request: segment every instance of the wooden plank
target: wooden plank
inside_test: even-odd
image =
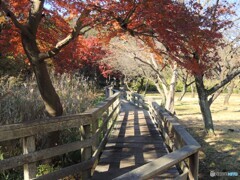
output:
[[[82,161],[86,161],[90,159],[91,159],[92,155],[92,147],[86,147],[82,149],[81,155],[81,159]],[[91,127],[90,125],[86,125],[81,127],[81,133],[83,140],[86,140],[91,138]],[[86,171],[82,172],[82,177],[83,179],[87,179],[91,177],[91,169],[87,169]]]
[[[68,128],[79,127],[82,125],[86,125],[91,124],[92,119],[91,114],[87,113],[86,113],[81,114],[68,116],[64,116],[60,117],[52,118],[48,120],[35,121],[26,123],[22,123],[18,124],[1,126],[0,131],[0,142],[29,136],[46,133],[54,131],[63,130]]]
[[[28,154],[34,152],[36,149],[35,141],[35,137],[33,136],[29,137],[23,138],[23,154]],[[26,180],[31,179],[36,177],[37,172],[37,168],[36,163],[28,163],[23,165],[25,166],[23,167],[24,171],[24,180]]]
[[[162,143],[161,138],[160,136],[153,137],[151,136],[133,136],[135,135],[131,136],[127,138],[121,137],[113,138],[109,139],[108,143],[136,143],[151,144],[160,144]]]
[[[128,116],[122,115],[120,119],[116,123],[114,129],[111,134],[111,138],[108,142],[101,156],[101,158],[94,174],[93,179],[112,179],[119,175],[156,159],[162,156],[167,153],[161,137],[155,126],[146,112],[135,110],[135,107],[124,103],[124,107],[123,108]],[[171,172],[171,176],[169,173],[157,177],[173,177],[176,175],[177,169],[173,168],[175,173]],[[145,132],[148,131],[148,133]]]
[[[105,151],[108,150],[116,150],[116,152],[119,148],[122,152],[122,150],[127,148],[128,149],[132,149],[139,150],[144,152],[145,151],[154,149],[158,151],[159,150],[161,150],[165,147],[163,143],[153,144],[134,143],[109,143],[109,141],[105,147]]]
[[[166,155],[151,162],[133,170],[123,175],[116,178],[115,179],[115,180],[126,179],[136,180],[143,179],[147,179],[152,177],[157,174],[159,174],[168,169],[174,165],[185,159],[198,151],[198,147],[194,146],[184,146],[184,147],[178,150]]]
[[[6,159],[0,161],[0,170],[4,170],[9,169],[16,167],[21,166],[25,164],[35,162],[40,160],[49,159],[49,158],[73,151],[78,150],[82,148],[91,146],[93,139],[86,139],[88,140],[74,142],[72,143],[66,144],[59,146],[46,149],[34,152],[27,154],[22,155]]]
[[[198,175],[199,165],[199,161],[198,152],[190,156],[189,161],[189,179],[192,180],[198,180]]]
[[[136,161],[138,161],[138,157],[141,157],[143,161],[144,162],[148,160],[153,160],[162,156],[166,154],[166,150],[165,152],[156,152],[156,150],[152,151],[144,151],[146,152],[137,151],[131,150],[133,151],[124,152],[118,151],[120,152],[110,151],[103,151],[101,158],[103,161],[107,160],[111,162],[125,160],[126,158],[130,158]]]
[[[93,157],[95,160],[95,161],[92,168],[96,168],[94,167],[96,166],[99,159],[100,154],[105,146],[107,142],[109,135],[113,127],[118,115],[118,113],[115,113],[115,116],[114,116],[112,125],[110,127],[104,135],[104,136],[96,151],[93,153]]]

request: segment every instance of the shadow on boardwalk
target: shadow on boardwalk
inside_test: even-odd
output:
[[[92,179],[102,179],[106,180],[108,179],[112,179],[132,170],[155,159],[167,154],[167,151],[165,147],[162,139],[154,124],[149,116],[147,111],[136,107],[130,104],[126,101],[122,101],[121,111],[107,144],[102,154],[98,165],[95,170],[94,175]],[[170,179],[177,174],[176,168],[172,168],[165,173],[153,179]]]

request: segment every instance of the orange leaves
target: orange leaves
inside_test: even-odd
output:
[[[78,69],[86,68],[90,69],[92,68],[96,68],[98,69],[101,64],[99,61],[105,56],[106,52],[102,48],[98,39],[94,38],[87,38],[87,39],[81,36],[80,36],[72,42],[61,52],[56,56],[54,58],[54,64],[57,71],[61,73],[64,72],[69,72],[74,71]]]
[[[24,52],[21,42],[21,39],[19,31],[11,24],[5,25],[5,28],[2,29],[0,36],[0,52],[3,54],[11,54],[15,56],[21,55],[25,53]]]
[[[156,45],[153,39],[153,38],[148,37],[144,37],[144,42],[149,46],[151,54],[152,53],[153,53],[156,59],[159,63],[163,63],[163,59],[159,51],[158,50]]]
[[[170,57],[195,73],[201,73],[203,68],[209,69],[215,61],[210,55],[218,44],[222,34],[217,31],[230,23],[222,20],[219,16],[233,13],[229,7],[221,5],[217,9],[217,15],[215,23],[217,28],[212,29],[211,7],[201,14],[198,12],[204,10],[200,5],[192,1],[186,6],[171,0],[154,0],[148,1],[142,0],[138,1],[122,0],[117,1],[103,0],[88,0],[84,1],[72,0],[50,0],[45,3],[42,20],[37,32],[37,41],[40,51],[44,51],[48,50],[65,37],[70,32],[78,17],[80,16],[81,25],[86,29],[91,28],[99,30],[98,36],[102,36],[100,41],[91,39],[85,39],[81,36],[75,41],[69,44],[65,49],[56,59],[60,59],[58,67],[65,69],[71,69],[82,66],[84,62],[88,64],[101,58],[105,53],[100,47],[103,43],[108,43],[113,37],[117,36],[124,39],[126,33],[136,37],[140,37],[149,48],[150,53],[154,54],[159,63],[163,63],[163,55],[154,42],[158,41],[163,44]],[[0,40],[0,44],[12,44],[9,46],[3,46],[0,48],[18,53],[23,53],[20,36],[16,31],[10,31],[10,29],[5,29],[10,32],[3,31],[4,35],[10,35],[6,38],[1,35]],[[9,0],[8,3],[9,7],[17,16],[18,20],[24,23],[28,21],[28,13],[31,3],[29,0],[23,0],[19,1]],[[193,53],[197,53],[199,57],[200,61],[191,60]],[[0,22],[5,21],[1,16]]]

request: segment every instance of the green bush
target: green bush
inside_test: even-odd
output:
[[[137,91],[141,85],[141,80],[139,77],[136,81],[132,81],[132,82],[128,84],[130,88],[131,87],[134,91]],[[156,86],[155,88],[154,82],[150,81],[149,80],[148,84],[149,82],[148,91],[157,91]],[[145,90],[146,82],[147,84],[147,79],[144,79],[144,89],[142,90]]]

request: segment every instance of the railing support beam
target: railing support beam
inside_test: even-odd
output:
[[[192,180],[198,180],[198,176],[199,164],[199,159],[198,152],[196,152],[196,153],[190,156],[189,159],[189,179]]]
[[[89,125],[84,125],[86,126],[82,126],[81,129],[81,133],[82,137],[84,140],[87,139],[91,138],[91,126]],[[91,146],[86,148],[85,147],[82,151],[81,161],[82,159],[82,161],[86,161],[90,159],[92,156],[92,148]],[[83,172],[82,173],[82,179],[89,179],[91,176],[91,169],[88,170]]]
[[[30,136],[30,137],[23,138],[23,154],[27,154],[35,151],[36,149],[35,141],[35,137],[34,136]],[[28,163],[30,164],[25,164],[24,167],[24,180],[27,180],[32,179],[36,177],[37,171],[36,163]]]

